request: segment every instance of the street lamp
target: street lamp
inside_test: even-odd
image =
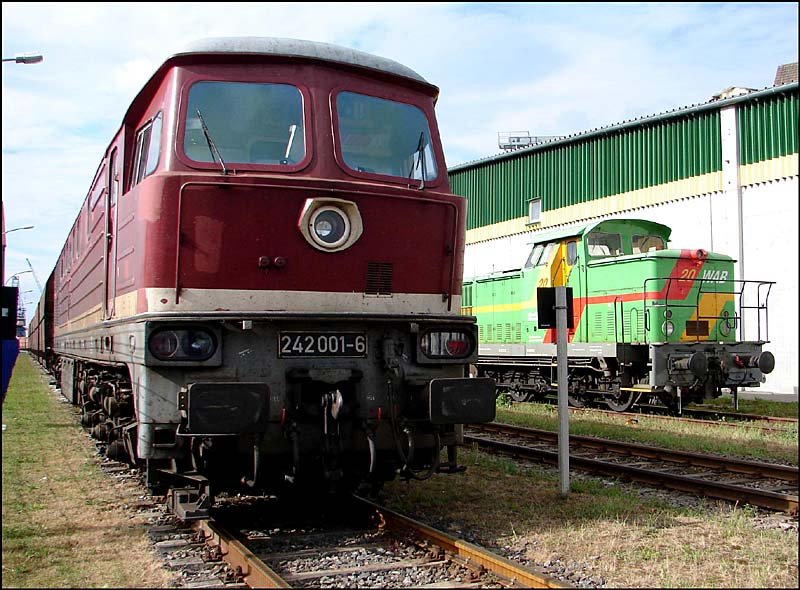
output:
[[[12,62],[26,64],[34,64],[39,63],[43,61],[43,56],[38,54],[19,54],[12,58],[2,58],[2,62]]]
[[[4,235],[15,231],[32,229],[36,226],[30,225],[28,226],[27,226],[15,228],[8,230],[3,231]]]
[[[12,275],[6,280],[5,284],[7,284],[9,280],[13,279],[13,278],[18,276],[22,274],[30,273],[33,271],[31,270],[24,270],[26,271],[21,271],[16,273]]]

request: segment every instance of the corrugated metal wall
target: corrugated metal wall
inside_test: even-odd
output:
[[[456,168],[449,173],[452,191],[469,199],[467,230],[527,217],[529,200],[539,198],[544,212],[716,172],[722,171],[720,124],[720,107],[713,106],[644,119],[640,123],[588,134],[584,139],[580,137],[507,155],[498,156],[483,162]],[[798,149],[798,94],[796,86],[775,95],[737,102],[738,113],[740,164],[744,165],[796,153]]]
[[[739,160],[741,166],[784,156],[798,152],[798,93],[774,96],[761,100],[738,105],[737,117]]]

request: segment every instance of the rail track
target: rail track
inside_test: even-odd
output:
[[[626,443],[586,436],[570,435],[570,467],[607,475],[623,477],[635,481],[704,496],[749,504],[794,514],[798,512],[798,468],[794,467],[665,449],[634,443]],[[465,434],[465,443],[475,444],[480,448],[521,458],[537,460],[552,464],[558,464],[557,434],[553,432],[496,423],[470,427]]]
[[[337,506],[328,506],[323,517],[313,508],[297,521],[283,519],[277,527],[275,521],[262,526],[255,523],[244,525],[242,510],[233,516],[222,511],[216,514],[213,521],[199,521],[193,528],[207,544],[218,547],[215,553],[223,558],[232,572],[231,583],[251,587],[404,587],[427,588],[566,588],[570,585],[533,571],[469,542],[459,539],[362,498],[354,497]]]
[[[221,506],[213,510],[214,519],[186,524],[167,511],[164,497],[144,494],[132,509],[148,522],[147,532],[168,569],[179,575],[178,587],[189,588],[373,587],[460,588],[572,588],[570,584],[532,570],[470,542],[455,537],[362,498],[337,498],[331,506],[321,498],[297,500],[289,507],[273,498],[222,498]],[[103,443],[91,439],[101,458],[100,469],[117,481],[132,480],[143,486],[143,473],[135,467],[106,458]],[[52,382],[49,388],[65,403],[69,403]]]
[[[798,418],[768,416],[695,408],[684,408],[681,416],[668,415],[666,408],[655,406],[641,406],[627,412],[620,412],[598,408],[582,407],[569,407],[570,413],[578,415],[584,414],[591,415],[604,415],[622,417],[627,419],[645,416],[650,419],[698,424],[705,426],[727,426],[740,428],[760,430],[766,432],[784,432],[793,428],[798,429]],[[543,403],[535,401],[521,403]],[[553,405],[548,400],[545,405]]]

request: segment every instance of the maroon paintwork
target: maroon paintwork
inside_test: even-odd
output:
[[[147,83],[126,114],[123,125],[109,147],[54,270],[55,323],[63,333],[106,319],[121,318],[121,312],[112,308],[115,297],[154,287],[174,289],[176,297],[185,288],[363,293],[368,262],[393,263],[395,293],[460,294],[466,206],[464,199],[450,193],[434,110],[437,88],[405,77],[369,71],[369,79],[359,67],[331,63],[253,55],[183,55],[168,60]],[[224,176],[218,163],[194,163],[183,154],[181,138],[189,85],[199,80],[271,82],[292,83],[300,88],[305,102],[307,158],[296,166],[229,165],[233,172]],[[420,190],[417,181],[351,171],[341,163],[334,142],[336,93],[343,89],[412,103],[427,114],[439,176]],[[298,219],[306,198],[333,197],[356,202],[363,218],[364,233],[352,247],[337,253],[321,252],[307,243],[298,229]],[[162,149],[157,171],[130,189],[133,146],[136,130],[159,112],[163,113]],[[116,206],[109,202],[109,161],[116,148],[121,191]],[[258,264],[261,256],[285,258],[284,268],[264,270]],[[148,312],[146,298],[140,293],[135,314]]]

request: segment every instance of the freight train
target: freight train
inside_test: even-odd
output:
[[[149,487],[166,494],[169,507],[184,520],[206,517],[218,491],[285,494],[297,489],[342,492],[400,477],[422,479],[438,472],[459,472],[456,449],[465,423],[492,421],[495,410],[494,382],[469,375],[469,365],[477,361],[476,319],[460,315],[466,200],[451,193],[434,111],[439,89],[412,70],[392,60],[333,45],[288,39],[246,37],[202,39],[166,59],[135,97],[102,157],[30,325],[30,349],[55,376],[64,395],[81,408],[81,422],[105,444],[107,456],[142,467]]]
[[[732,258],[700,249],[668,249],[671,228],[651,221],[618,217],[536,233],[523,267],[464,280],[462,313],[479,318],[479,359],[476,374],[494,379],[500,391],[508,392],[513,400],[524,401],[550,396],[557,387],[556,328],[540,328],[536,288],[564,286],[572,290],[572,328],[568,332],[568,399],[575,407],[598,401],[617,411],[629,410],[635,403],[662,404],[679,414],[684,404],[719,396],[724,389],[736,396],[742,387],[758,387],[774,367],[774,355],[762,348],[768,341],[767,303],[773,282],[735,280]],[[750,341],[741,338],[745,325],[756,338]]]

